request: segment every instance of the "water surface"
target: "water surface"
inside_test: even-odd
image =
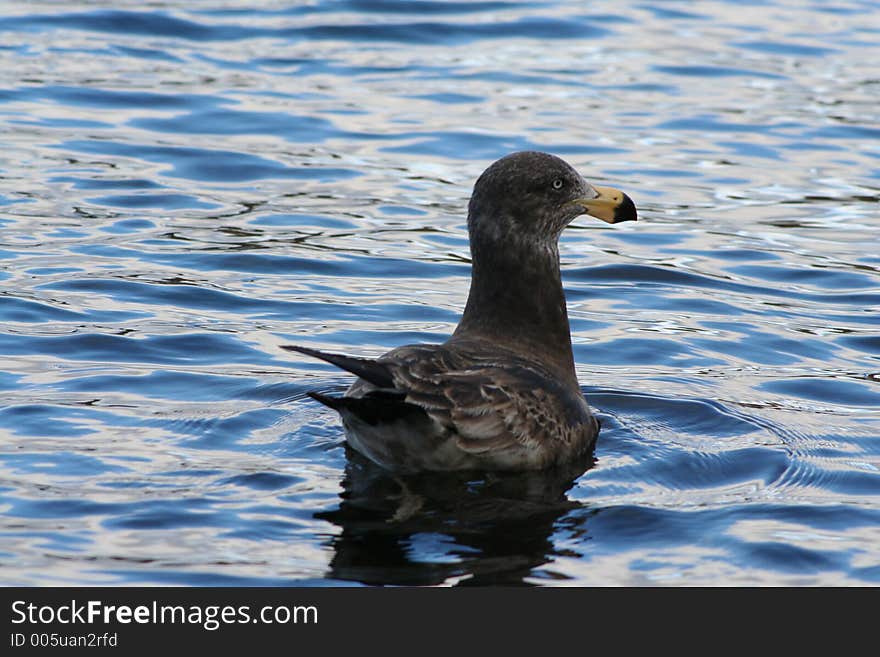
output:
[[[874,2],[700,2],[378,2],[254,3],[0,2],[0,582],[14,585],[133,584],[286,585],[396,584],[667,585],[868,585],[880,583],[880,110],[880,18]],[[561,248],[579,379],[604,424],[593,462],[554,476],[422,478],[402,485],[345,451],[337,416],[304,396],[309,389],[340,393],[351,380],[343,372],[278,349],[288,342],[370,356],[404,343],[442,340],[455,328],[470,278],[464,211],[474,179],[493,159],[518,149],[542,149],[562,155],[593,182],[624,188],[640,207],[641,221],[612,227],[584,218],[566,232]]]

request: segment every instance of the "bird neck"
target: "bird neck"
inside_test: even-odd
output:
[[[558,247],[554,239],[541,246],[513,239],[506,243],[496,243],[484,250],[475,250],[472,239],[472,270],[470,291],[464,312],[452,340],[473,339],[491,341],[499,346],[509,348],[528,357],[535,357],[553,366],[559,376],[568,378],[576,383],[576,378],[566,303],[561,280]]]

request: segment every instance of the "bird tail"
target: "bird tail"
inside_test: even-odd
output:
[[[344,398],[326,395],[313,391],[311,391],[306,393],[309,397],[334,410],[339,411],[345,406]]]
[[[394,385],[392,374],[386,365],[375,360],[355,357],[339,354],[334,354],[296,345],[282,345],[281,348],[290,351],[301,353],[311,357],[319,359],[334,365],[363,379],[378,388],[393,389]],[[319,399],[323,403],[327,403]]]
[[[375,360],[354,357],[338,354],[333,354],[295,345],[281,345],[283,349],[300,353],[328,362],[365,380],[377,388],[359,397],[343,396],[339,397],[327,395],[313,391],[307,393],[310,398],[344,415],[352,415],[371,425],[376,425],[402,419],[427,418],[424,409],[406,401],[406,393],[395,389],[392,375],[387,365]]]
[[[362,397],[335,397],[315,392],[306,393],[311,398],[343,415],[354,415],[362,421],[374,426],[401,420],[427,417],[423,409],[413,404],[406,402],[402,394],[387,393],[382,391],[373,391]]]

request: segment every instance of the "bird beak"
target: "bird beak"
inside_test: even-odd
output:
[[[611,224],[637,219],[637,212],[633,201],[625,194],[619,190],[608,187],[592,186],[598,196],[591,198],[580,198],[573,202],[583,208],[585,213]]]

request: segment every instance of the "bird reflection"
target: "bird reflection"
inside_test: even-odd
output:
[[[339,526],[343,531],[329,541],[334,551],[327,577],[376,585],[523,585],[534,569],[550,561],[559,552],[552,542],[554,527],[564,515],[582,505],[565,495],[579,477],[593,465],[592,453],[560,470],[518,473],[426,473],[396,477],[348,448],[348,458],[339,507],[315,516]]]

